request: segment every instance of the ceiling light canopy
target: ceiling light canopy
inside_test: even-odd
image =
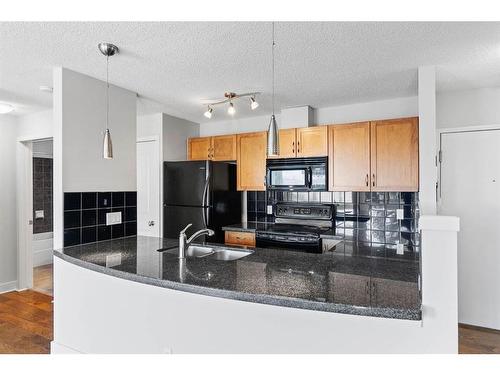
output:
[[[11,104],[4,103],[0,103],[0,114],[6,114],[11,112],[15,109],[14,108]]]
[[[259,103],[255,100],[256,96],[260,94],[260,92],[254,92],[239,94],[232,92],[226,92],[224,95],[225,99],[215,99],[203,100],[204,104],[208,106],[207,110],[204,114],[205,117],[209,119],[212,117],[213,107],[219,105],[228,104],[227,113],[232,116],[234,116],[236,112],[234,101],[245,97],[250,97],[250,109],[254,110],[259,107]]]

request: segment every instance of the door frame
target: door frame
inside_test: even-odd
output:
[[[158,146],[159,154],[158,156],[159,160],[159,195],[160,193],[159,202],[159,233],[160,237],[163,237],[163,177],[163,143],[159,135],[153,135],[149,136],[138,137],[136,140],[136,147],[137,143],[158,142]],[[139,188],[138,181],[137,182],[136,190],[138,191]]]
[[[436,159],[436,163],[438,170],[436,194],[437,212],[439,214],[441,199],[441,176],[442,170],[441,166],[442,138],[443,134],[463,133],[476,132],[481,131],[485,131],[500,130],[500,124],[495,124],[491,125],[478,125],[462,127],[458,127],[438,128],[436,134],[437,139],[436,144]]]
[[[33,287],[33,154],[32,147],[34,141],[53,140],[53,136],[43,137],[26,136],[17,138],[16,143],[16,188],[17,224],[17,290],[21,290],[28,289]]]

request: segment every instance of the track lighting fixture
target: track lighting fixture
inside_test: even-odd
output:
[[[232,116],[234,116],[236,112],[234,101],[244,97],[250,97],[250,107],[253,111],[258,108],[260,104],[256,101],[255,97],[261,93],[259,92],[252,92],[241,94],[237,94],[233,92],[226,92],[224,95],[225,99],[209,99],[201,101],[207,106],[207,110],[204,112],[204,116],[209,119],[212,118],[213,110],[214,106],[220,105],[228,103],[227,113]]]

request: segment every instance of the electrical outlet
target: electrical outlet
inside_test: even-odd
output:
[[[404,245],[402,244],[397,244],[397,255],[404,255]]]
[[[110,225],[121,224],[122,222],[122,217],[121,212],[112,212],[106,214],[106,225]]]
[[[404,216],[404,210],[402,209],[398,209],[397,208],[396,213],[397,220],[403,220]]]
[[[267,205],[267,214],[272,215],[273,213],[273,206],[271,205]]]

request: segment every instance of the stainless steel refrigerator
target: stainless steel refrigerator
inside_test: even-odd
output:
[[[221,227],[227,225],[241,222],[241,192],[236,190],[236,165],[228,162],[196,161],[181,161],[179,162],[164,162],[164,238],[177,238],[180,232],[188,223],[194,224],[188,231],[187,236],[200,229],[209,228],[215,231],[215,235],[205,240],[220,243],[224,243],[224,234]]]

